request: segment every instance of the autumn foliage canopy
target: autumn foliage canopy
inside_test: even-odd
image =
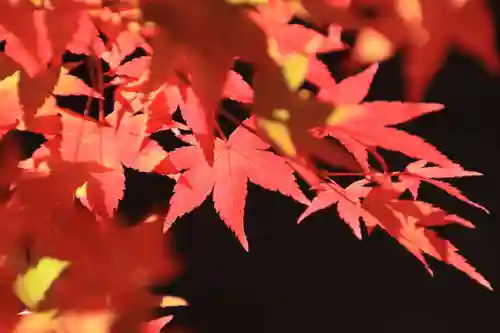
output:
[[[457,268],[488,289],[492,287],[447,240],[441,238],[433,228],[453,223],[474,229],[471,222],[419,198],[419,184],[426,183],[486,212],[485,208],[470,200],[444,179],[481,175],[465,169],[423,139],[395,126],[446,107],[435,103],[419,103],[452,45],[482,62],[492,74],[499,68],[491,16],[484,0],[32,0],[0,0],[0,34],[2,38],[0,61],[0,135],[2,139],[0,169],[0,332],[133,332],[157,332],[170,318],[151,320],[150,311],[157,307],[186,304],[181,299],[151,295],[146,288],[155,282],[172,280],[178,269],[164,245],[165,234],[180,217],[194,210],[210,197],[219,216],[247,251],[251,250],[244,232],[244,211],[248,181],[287,196],[305,206],[297,222],[306,223],[309,215],[334,205],[339,215],[360,239],[376,228],[386,231],[432,272],[424,256],[431,256]],[[116,210],[126,187],[124,168],[163,175],[176,182],[168,207],[131,228],[119,223]],[[401,50],[403,57],[402,70],[408,102],[364,101],[378,68],[378,64]],[[338,83],[318,56],[348,49],[351,57],[342,67],[350,74]],[[7,139],[12,131],[42,134],[46,141],[29,157],[23,156],[20,147]],[[384,160],[385,151],[399,152],[414,160],[404,168],[395,171]],[[176,149],[165,149],[153,136],[166,131],[183,143]],[[220,102],[231,100],[247,111],[247,119],[241,120]],[[344,45],[340,36],[343,31],[355,31],[359,34],[353,46]],[[221,117],[237,127],[229,136],[220,128]],[[357,179],[347,186],[338,182],[343,175]]]

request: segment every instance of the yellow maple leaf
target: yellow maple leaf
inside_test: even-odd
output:
[[[37,265],[28,269],[26,273],[18,276],[14,284],[14,291],[17,296],[28,308],[33,309],[45,298],[45,295],[53,283],[70,264],[68,261],[63,261],[58,259],[47,257],[45,257],[40,259]]]
[[[165,296],[162,298],[161,305],[159,305],[163,308],[167,307],[171,307],[186,306],[188,305],[187,301],[180,297],[174,296]]]

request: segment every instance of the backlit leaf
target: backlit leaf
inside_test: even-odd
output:
[[[16,294],[25,305],[32,309],[36,308],[39,303],[45,298],[45,295],[49,290],[51,286],[61,274],[71,264],[67,261],[64,261],[49,257],[45,257],[40,259],[36,266],[30,268],[22,275],[17,277],[14,288]]]

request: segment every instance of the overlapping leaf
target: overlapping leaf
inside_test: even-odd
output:
[[[207,0],[203,1],[161,0],[124,1],[55,0],[47,1],[0,1],[0,37],[4,40],[0,57],[0,139],[11,129],[34,131],[48,139],[28,160],[2,158],[1,183],[0,291],[4,297],[0,307],[0,329],[22,333],[56,330],[67,324],[79,331],[109,332],[111,324],[156,333],[171,317],[146,324],[150,310],[162,302],[144,288],[160,277],[175,275],[176,263],[162,261],[163,233],[176,220],[199,206],[212,193],[217,213],[248,251],[244,228],[244,212],[248,181],[288,196],[308,206],[298,221],[321,209],[336,204],[339,215],[361,239],[361,219],[369,231],[381,227],[427,266],[424,253],[449,263],[490,289],[489,283],[468,264],[453,245],[428,228],[454,223],[473,228],[472,223],[422,200],[418,195],[419,184],[426,182],[471,205],[484,209],[441,178],[473,176],[480,174],[466,170],[419,137],[398,129],[394,126],[444,107],[437,103],[363,102],[377,69],[377,65],[337,83],[316,54],[344,49],[340,36],[342,28],[361,32],[353,48],[354,59],[365,63],[382,61],[404,48],[404,73],[410,98],[419,99],[442,64],[449,45],[480,59],[493,72],[498,66],[491,19],[484,0],[448,1],[420,0]],[[145,172],[162,173],[177,180],[166,217],[156,216],[136,229],[119,228],[111,218],[125,189],[124,166]],[[239,126],[227,140],[213,136],[221,101],[225,98],[236,100],[252,111],[252,118]],[[365,177],[343,189],[331,178],[336,174],[319,170],[312,161],[317,158]],[[71,263],[55,281],[34,275],[36,262],[56,257]],[[418,160],[399,172],[390,172],[376,149],[398,151]],[[166,152],[148,136],[160,131],[168,131],[191,145]],[[56,96],[87,96],[88,100],[84,114],[57,105]],[[318,192],[310,203],[295,183],[295,170]],[[235,59],[250,62],[254,70],[247,83],[233,68]],[[88,67],[88,75],[97,92],[71,73],[84,61]],[[104,118],[103,102],[110,87],[114,88],[114,111]],[[323,32],[289,22],[296,17],[319,24]],[[13,291],[29,306],[41,311],[18,316],[20,303]],[[89,114],[91,98],[100,99],[98,121]],[[319,89],[317,96],[301,89],[307,80]],[[382,173],[367,162],[369,153],[378,158]],[[375,17],[363,17],[360,7],[376,9]],[[75,196],[91,211],[78,211]],[[412,192],[413,200],[400,198],[405,191]],[[337,139],[343,147],[325,139],[326,135]],[[23,257],[29,239],[30,260]],[[178,109],[185,122],[173,120]],[[221,114],[236,122],[228,110]],[[102,61],[110,67],[105,74]]]
[[[457,253],[458,249],[453,246],[450,242],[442,238],[434,231],[426,228],[455,223],[470,228],[474,228],[473,224],[465,219],[449,213],[424,201],[398,199],[407,188],[410,184],[405,182],[395,183],[386,182],[385,185],[368,186],[368,181],[364,179],[353,183],[344,190],[335,183],[326,185],[312,201],[310,207],[299,217],[299,222],[311,214],[320,210],[336,204],[339,216],[350,226],[357,237],[361,239],[360,220],[363,219],[369,232],[378,226],[385,230],[410,252],[420,260],[432,275],[432,271],[423,256],[424,253],[456,267],[487,288],[491,289],[490,283],[471,266],[462,256]],[[450,170],[450,176],[454,175],[454,170]]]
[[[103,216],[112,216],[114,211],[123,195],[125,184],[123,165],[145,172],[150,172],[165,158],[166,153],[155,141],[145,138],[146,124],[146,116],[142,114],[135,115],[128,113],[118,127],[116,123],[116,112],[106,118],[107,122],[115,126],[105,127],[79,118],[66,115],[62,117],[63,126],[62,130],[61,153],[63,159],[71,162],[91,161],[109,167],[110,171],[93,175],[78,194],[85,204],[90,206],[97,213]]]
[[[367,94],[378,65],[373,65],[360,74],[348,78],[337,84],[332,81],[328,88],[320,90],[318,98],[328,101],[337,107],[337,112],[329,118],[325,134],[333,136],[340,140],[357,158],[364,167],[369,170],[367,158],[367,147],[380,147],[389,150],[401,152],[411,157],[428,161],[446,167],[460,167],[447,157],[421,138],[390,126],[399,124],[428,113],[437,111],[443,108],[441,104],[388,102],[361,102]]]
[[[267,150],[270,146],[243,127],[238,127],[226,143],[220,139],[216,139],[215,158],[213,167],[204,161],[199,147],[193,146],[178,149],[169,154],[170,159],[177,168],[186,170],[180,179],[189,182],[177,181],[166,220],[167,229],[177,218],[191,211],[202,203],[212,191],[215,208],[222,219],[235,234],[244,248],[248,250],[248,245],[244,231],[244,210],[247,191],[247,180],[268,189],[279,192],[303,203],[308,203],[308,200],[300,190],[294,179],[293,170],[287,163],[278,156]]]
[[[495,48],[495,35],[493,22],[486,0],[448,1],[418,0],[359,0],[355,1],[335,0],[303,0],[302,3],[316,22],[323,24],[335,22],[347,29],[357,29],[360,33],[353,52],[356,60],[366,63],[383,61],[390,57],[399,49],[404,49],[403,71],[405,76],[407,97],[416,102],[423,97],[432,78],[443,65],[450,47],[456,47],[461,51],[474,57],[483,63],[490,72],[497,73],[499,64],[498,55]],[[363,16],[359,8],[368,8],[377,16],[371,17]],[[464,29],[465,25],[470,29]]]

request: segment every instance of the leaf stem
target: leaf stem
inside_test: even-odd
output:
[[[214,122],[215,128],[220,136],[224,142],[228,142],[228,138],[227,137],[224,133],[221,127],[220,128],[220,124],[216,121]]]

